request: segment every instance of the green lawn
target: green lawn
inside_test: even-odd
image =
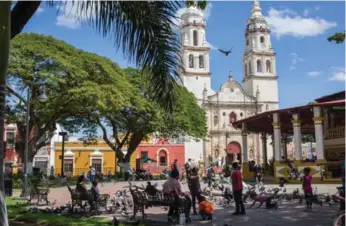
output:
[[[26,222],[25,226],[34,226],[38,225],[43,226],[93,226],[108,225],[109,221],[101,218],[88,217],[84,217],[76,219],[64,216],[60,216],[56,214],[47,214],[39,213],[41,214],[29,213],[23,213],[28,207],[24,201],[18,199],[12,198],[7,198],[6,201],[8,216],[11,225],[18,225],[14,222]]]

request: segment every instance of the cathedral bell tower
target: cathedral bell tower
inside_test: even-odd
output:
[[[210,93],[211,87],[211,75],[209,65],[209,54],[210,48],[208,43],[205,37],[205,31],[206,25],[203,19],[203,12],[194,6],[190,6],[181,16],[180,32],[181,38],[181,47],[184,70],[181,75],[181,77],[183,84],[189,91],[193,93],[200,102],[205,94],[205,89]]]
[[[245,35],[245,51],[243,57],[243,86],[245,91],[250,95],[256,97],[257,92],[261,92],[261,97],[260,104],[262,104],[262,111],[274,110],[279,108],[278,85],[278,78],[276,74],[275,58],[275,54],[271,45],[270,34],[269,27],[262,14],[262,10],[258,1],[255,0],[252,7],[251,16],[247,21]]]

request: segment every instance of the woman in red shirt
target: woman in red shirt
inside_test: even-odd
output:
[[[243,184],[242,181],[242,174],[239,168],[239,166],[237,162],[233,162],[232,165],[233,169],[231,177],[232,179],[232,184],[234,199],[235,200],[236,212],[232,214],[235,215],[243,215],[245,214],[245,210],[242,195]]]

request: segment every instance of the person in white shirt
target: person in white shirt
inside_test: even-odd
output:
[[[95,178],[96,172],[95,168],[92,166],[90,170],[90,178],[91,182],[93,182]]]

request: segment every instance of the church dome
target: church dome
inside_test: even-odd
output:
[[[186,11],[182,14],[182,18],[191,17],[189,16],[194,16],[203,17],[203,15],[202,11],[198,9],[194,6],[190,6],[190,7],[186,9]]]

